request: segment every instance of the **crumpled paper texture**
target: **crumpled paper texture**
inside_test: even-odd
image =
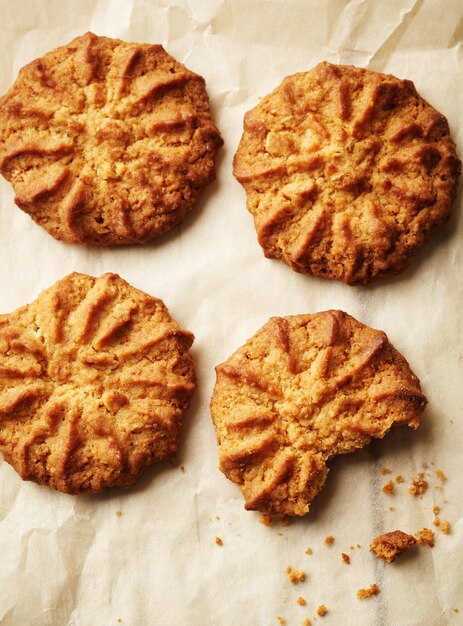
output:
[[[322,623],[349,626],[437,626],[463,623],[463,492],[461,488],[463,377],[462,315],[463,287],[461,191],[455,203],[453,217],[403,275],[368,287],[352,287],[294,273],[282,263],[265,259],[258,245],[243,191],[231,174],[232,158],[240,137],[244,113],[289,74],[309,69],[322,60],[356,64],[413,80],[421,94],[448,117],[456,144],[463,147],[463,60],[462,56],[463,6],[458,0],[187,0],[46,0],[1,2],[2,48],[0,91],[5,93],[22,65],[85,31],[142,42],[162,43],[168,51],[206,79],[214,114],[225,141],[218,161],[218,177],[180,228],[147,246],[105,250],[67,245],[54,240],[14,206],[12,188],[0,180],[0,311],[7,312],[34,299],[39,292],[72,270],[97,275],[110,270],[165,301],[176,321],[196,334],[193,355],[197,363],[199,387],[186,417],[177,461],[152,468],[128,491],[115,490],[95,497],[65,495],[22,481],[6,463],[0,460],[0,625],[5,626],[179,625],[236,626],[277,624],[277,614],[292,626],[316,615],[316,607],[324,602],[329,611]],[[418,374],[430,402],[418,432],[398,431],[358,453],[333,461],[326,485],[307,516],[287,526],[264,527],[258,513],[244,512],[241,494],[217,469],[217,447],[207,405],[215,382],[214,368],[272,316],[320,311],[340,307],[372,327],[384,329]],[[416,550],[392,566],[385,566],[367,551],[373,535],[395,529],[412,532],[432,524],[434,503],[443,507],[441,516],[453,524],[450,536],[437,532],[436,548]],[[408,483],[424,464],[442,469],[449,478],[443,485],[432,475],[429,489],[421,498],[408,495]],[[407,478],[392,497],[381,493],[383,465]],[[283,572],[288,565],[305,570],[307,581],[293,587]],[[355,591],[376,582],[382,591],[377,597],[359,603]],[[336,538],[331,548],[323,544],[328,533]],[[341,551],[351,555],[351,565],[341,562]],[[305,607],[295,603],[299,595],[308,600]]]

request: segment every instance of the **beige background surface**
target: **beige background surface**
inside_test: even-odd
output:
[[[232,158],[241,134],[243,114],[288,74],[310,68],[322,60],[355,64],[413,79],[420,93],[447,116],[457,145],[463,146],[463,4],[456,0],[214,0],[0,1],[2,56],[0,64],[0,93],[7,90],[22,65],[87,30],[135,41],[162,43],[170,53],[206,78],[214,114],[226,142],[219,159],[217,179],[181,228],[146,247],[102,250],[66,245],[54,240],[14,206],[12,188],[0,180],[0,303],[2,313],[28,302],[57,279],[74,270],[96,275],[114,270],[136,286],[163,299],[178,322],[196,334],[193,354],[197,363],[199,388],[186,418],[178,461],[149,470],[134,488],[93,497],[70,497],[22,481],[6,463],[0,460],[0,620],[1,626],[122,625],[264,626],[277,624],[277,614],[297,626],[323,602],[330,612],[315,624],[351,626],[433,626],[463,623],[463,523],[462,466],[463,416],[462,279],[463,275],[461,191],[456,201],[453,218],[403,275],[362,289],[293,273],[281,262],[265,260],[257,243],[250,214],[246,213],[244,192],[231,175]],[[430,401],[419,432],[394,431],[387,439],[351,456],[334,461],[326,486],[308,516],[287,527],[261,525],[258,514],[244,511],[240,492],[217,471],[217,448],[207,406],[215,378],[213,369],[272,315],[312,312],[341,307],[368,325],[384,329],[418,374]],[[374,534],[398,528],[413,532],[432,523],[432,504],[443,504],[442,516],[453,524],[450,536],[438,535],[435,549],[419,549],[393,566],[383,566],[366,549]],[[389,498],[379,491],[386,479],[378,471],[385,465],[409,479],[426,464],[434,463],[449,476],[441,492],[434,476],[423,499],[410,497],[405,483]],[[288,564],[306,570],[307,581],[294,588],[283,573]],[[379,583],[381,595],[362,603],[355,598],[357,588]],[[327,534],[335,535],[335,544],[329,548],[322,543]],[[351,566],[341,563],[341,551],[351,554]],[[304,608],[295,603],[300,594],[309,602]],[[214,544],[216,534],[224,540],[222,548]]]

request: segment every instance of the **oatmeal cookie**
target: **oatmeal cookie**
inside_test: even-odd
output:
[[[204,79],[175,60],[159,45],[129,43],[88,33],[64,46],[51,51],[23,68],[13,86],[0,101],[0,171],[14,186],[16,204],[56,238],[73,243],[85,243],[103,246],[132,243],[144,243],[170,229],[182,221],[203,190],[214,178],[214,157],[222,140],[211,116]]]
[[[286,77],[278,87],[244,117],[244,132],[234,160],[234,174],[246,190],[248,209],[253,215],[260,245],[268,258],[281,259],[296,271],[341,280],[349,284],[362,284],[404,270],[417,251],[448,218],[461,169],[446,119],[420,96],[411,81],[354,67],[321,63],[311,71]]]
[[[114,274],[105,274],[99,278],[73,273],[39,295],[35,301],[10,314],[0,316],[0,452],[22,477],[67,493],[97,492],[106,487],[130,485],[147,466],[175,455],[181,418],[195,388],[194,364],[188,352],[194,335],[181,329],[171,318],[163,302],[136,289]]]
[[[224,363],[216,368],[217,380],[211,401],[211,412],[220,448],[220,468],[228,478],[240,486],[246,501],[245,508],[288,515],[302,515],[308,512],[310,503],[322,487],[328,474],[327,461],[337,454],[349,453],[366,445],[373,438],[382,438],[392,426],[404,424],[417,429],[420,416],[426,404],[419,382],[404,358],[389,342],[385,333],[365,326],[344,312],[333,310],[314,314],[272,318]]]

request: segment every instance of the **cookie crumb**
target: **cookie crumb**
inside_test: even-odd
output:
[[[398,530],[397,530],[374,537],[370,545],[370,550],[379,558],[381,558],[391,564],[393,561],[410,547],[416,544],[416,539],[411,535]]]
[[[441,521],[439,517],[435,517],[432,523],[433,523],[433,525],[438,527],[439,526],[440,526]]]
[[[329,535],[325,538],[324,543],[327,545],[332,545],[334,543],[335,539],[332,535]]]
[[[307,603],[305,599],[303,597],[299,596],[297,600],[297,604],[303,606],[305,606]]]
[[[395,488],[394,484],[392,480],[390,480],[384,484],[382,488],[382,492],[387,494],[389,495],[394,493],[395,489]]]
[[[311,555],[313,554],[313,550],[309,547],[308,547],[305,552],[306,555]]]
[[[403,476],[399,474],[395,477],[395,481],[399,484],[400,484],[406,481],[405,480]]]
[[[119,617],[117,621],[119,622],[117,623],[122,623],[122,619],[120,618]]]
[[[116,517],[121,517],[122,515],[122,511],[119,510],[115,512]]]
[[[396,510],[395,507],[391,506],[389,507],[389,511],[393,512],[394,511]]]
[[[294,569],[290,566],[286,567],[286,572],[289,579],[292,584],[297,584],[305,581],[306,577],[305,573],[302,570]]]
[[[449,534],[451,530],[451,526],[448,520],[442,520],[439,525],[439,530],[444,534]]]
[[[327,614],[328,610],[324,604],[321,604],[317,609],[317,615],[321,616],[325,616]]]
[[[435,535],[432,529],[424,528],[414,534],[417,538],[417,543],[421,545],[427,545],[432,548],[435,544]]]
[[[309,618],[305,618],[303,622],[302,621],[302,626],[312,626],[312,623],[310,619]]]
[[[437,505],[434,505],[432,509],[434,514],[437,516],[440,512],[441,511],[441,507]]]
[[[222,541],[221,537],[217,536],[215,538],[215,543],[220,546],[223,546],[223,539]]]
[[[362,588],[357,591],[357,597],[360,601],[361,600],[368,598],[372,596],[378,595],[380,591],[378,586],[374,583],[368,588]]]
[[[286,621],[283,617],[279,616],[277,616],[277,619],[279,623],[281,626],[285,626],[286,622]]]
[[[179,467],[180,471],[183,473],[185,472],[185,468],[183,464],[182,463]]]
[[[424,472],[419,472],[416,477],[412,481],[412,483],[409,489],[410,494],[417,496],[417,495],[421,495],[427,490],[429,486],[428,482],[424,478]]]
[[[456,614],[457,612],[458,614],[459,610],[458,608],[454,608],[453,610]]]
[[[264,514],[260,517],[259,522],[268,527],[271,527],[272,525],[272,519],[270,515],[268,514]]]
[[[350,564],[350,556],[345,553],[341,553],[341,556],[344,563],[349,564]]]
[[[443,471],[439,469],[437,469],[436,468],[435,473],[437,477],[441,482],[445,482],[447,479],[447,478]]]
[[[380,473],[383,475],[391,474],[392,473],[390,469],[386,467],[382,467],[384,468],[381,468]]]

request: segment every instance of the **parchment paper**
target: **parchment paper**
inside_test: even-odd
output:
[[[463,146],[463,57],[463,4],[456,0],[111,0],[0,1],[1,34],[0,93],[5,92],[23,64],[87,31],[134,41],[162,43],[168,51],[206,79],[215,118],[226,142],[218,161],[218,177],[182,226],[149,246],[104,250],[63,244],[55,240],[14,206],[12,188],[0,179],[0,311],[12,311],[72,270],[96,275],[113,270],[138,287],[163,299],[178,322],[195,333],[194,353],[200,385],[186,417],[178,459],[149,470],[135,487],[98,496],[70,497],[23,481],[6,463],[0,460],[0,623],[4,626],[102,625],[158,626],[249,626],[278,624],[277,615],[298,626],[306,616],[328,625],[428,626],[463,623],[463,502],[461,476],[463,382],[462,315],[463,277],[461,193],[455,201],[453,218],[401,276],[362,289],[294,273],[282,263],[263,258],[241,188],[231,175],[232,158],[241,134],[243,114],[289,74],[309,69],[322,60],[355,64],[413,79],[420,93],[447,116],[457,145]],[[217,470],[217,448],[207,406],[215,380],[214,369],[272,316],[311,312],[340,307],[373,327],[384,329],[418,374],[430,402],[418,432],[398,430],[363,451],[333,462],[326,486],[306,517],[286,526],[264,527],[257,513],[245,512],[240,491]],[[432,525],[434,503],[443,507],[441,516],[452,523],[451,535],[436,532],[436,547],[417,549],[392,566],[385,566],[367,551],[373,535],[398,528],[410,532]],[[421,499],[408,494],[409,479],[422,469],[428,463],[430,488]],[[383,465],[407,478],[392,497],[381,493]],[[306,571],[306,582],[293,587],[284,572],[288,565]],[[356,600],[356,589],[378,583],[381,594],[363,602]],[[440,467],[449,478],[441,487],[432,470]],[[324,617],[316,617],[316,607],[323,602],[330,612]],[[331,548],[323,544],[328,533],[336,538]],[[351,555],[351,565],[341,562],[341,551]],[[305,607],[295,603],[299,595],[308,601]]]

